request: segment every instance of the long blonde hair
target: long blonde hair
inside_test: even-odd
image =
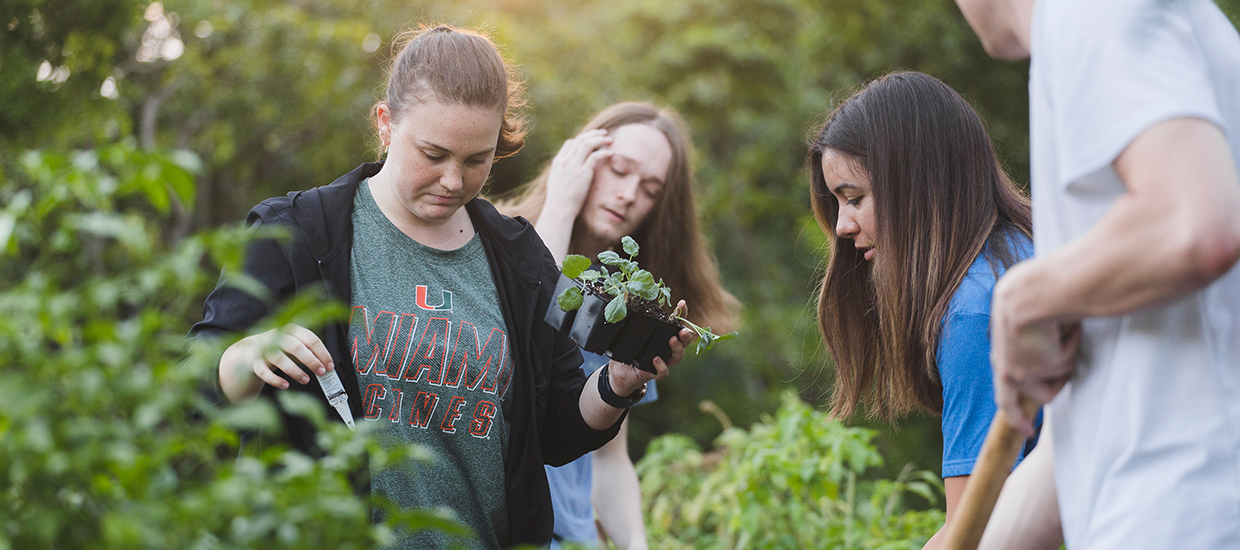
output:
[[[604,108],[579,131],[603,128],[609,131],[630,124],[644,124],[659,130],[671,145],[672,157],[663,191],[658,203],[632,236],[641,247],[639,263],[673,290],[673,302],[683,299],[690,305],[690,319],[703,326],[709,325],[717,333],[729,331],[736,326],[740,303],[722,287],[714,258],[709,252],[699,230],[692,189],[693,181],[690,165],[691,145],[683,119],[673,111],[642,102],[623,102]],[[516,191],[511,198],[496,202],[497,209],[509,216],[523,216],[535,224],[545,203],[547,179],[552,166],[549,161],[539,176]],[[570,251],[575,238],[570,240]]]

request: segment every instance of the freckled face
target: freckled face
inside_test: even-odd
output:
[[[647,124],[630,124],[611,130],[613,155],[596,166],[592,184],[578,219],[595,238],[611,243],[618,243],[624,235],[632,235],[648,217],[661,198],[672,159],[672,147],[662,132]]]
[[[865,261],[872,260],[875,253],[876,235],[875,208],[870,180],[866,172],[859,162],[833,150],[828,149],[823,152],[822,163],[823,174],[827,186],[838,201],[839,206],[835,232],[841,238],[852,240],[857,250],[863,252]]]
[[[488,178],[493,161],[503,115],[503,109],[446,103],[433,99],[407,107],[398,120],[393,121],[385,106],[381,106],[378,115],[380,134],[390,149],[383,169],[392,171],[392,189],[397,199],[409,215],[403,217],[410,223],[429,226],[441,225],[452,217],[467,202],[479,193]]]

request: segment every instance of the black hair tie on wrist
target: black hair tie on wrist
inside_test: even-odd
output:
[[[620,396],[612,389],[609,378],[609,371],[610,361],[602,367],[599,378],[598,387],[599,394],[605,403],[616,408],[626,409],[641,401],[644,397],[646,393],[646,385],[644,384],[638,389],[628,396]]]

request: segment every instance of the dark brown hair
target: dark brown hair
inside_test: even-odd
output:
[[[632,236],[641,247],[639,262],[657,278],[661,278],[674,291],[673,302],[683,299],[688,303],[691,319],[700,325],[712,327],[716,333],[728,332],[735,327],[740,303],[722,287],[714,259],[707,249],[698,227],[693,195],[693,180],[690,162],[692,147],[686,126],[680,116],[673,111],[642,102],[624,102],[607,107],[590,120],[579,132],[602,128],[611,131],[628,124],[644,124],[659,130],[671,144],[672,158],[659,201]],[[551,167],[550,161],[538,177],[518,190],[514,199],[497,202],[497,207],[507,215],[524,217],[536,223],[545,202],[547,180]],[[574,238],[579,230],[574,226]]]
[[[1017,233],[1032,236],[1030,203],[1003,171],[983,123],[964,98],[936,78],[917,72],[895,72],[875,80],[836,107],[810,144],[812,206],[818,223],[830,239],[830,251],[820,289],[817,313],[819,327],[837,368],[830,412],[838,418],[849,418],[865,400],[869,414],[891,421],[913,410],[941,413],[943,400],[935,357],[943,319],[950,301],[973,261],[986,249],[994,269],[1010,267],[1018,258],[1008,239]],[[851,243],[835,234],[839,204],[824,180],[822,154],[830,148],[863,168],[870,180],[875,211],[875,259],[868,263]]]
[[[482,33],[441,25],[404,31],[394,38],[392,49],[395,53],[387,70],[388,78],[383,100],[390,109],[393,123],[398,122],[406,107],[432,99],[474,107],[490,107],[503,110],[504,114],[495,155],[496,160],[515,155],[524,145],[525,127],[520,111],[524,104],[524,83],[516,77],[492,40]]]

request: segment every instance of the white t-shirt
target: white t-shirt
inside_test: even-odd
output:
[[[1209,287],[1168,305],[1125,316],[1086,320],[1077,375],[1049,407],[1054,443],[1057,492],[1068,549],[1240,549],[1240,269],[1234,269]],[[1156,123],[1178,117],[1199,117],[1220,126],[1229,140],[1233,158],[1240,159],[1240,35],[1210,0],[1039,0],[1035,3],[1030,76],[1032,186],[1036,255],[1043,256],[1085,233],[1125,190],[1111,163],[1136,137]]]

